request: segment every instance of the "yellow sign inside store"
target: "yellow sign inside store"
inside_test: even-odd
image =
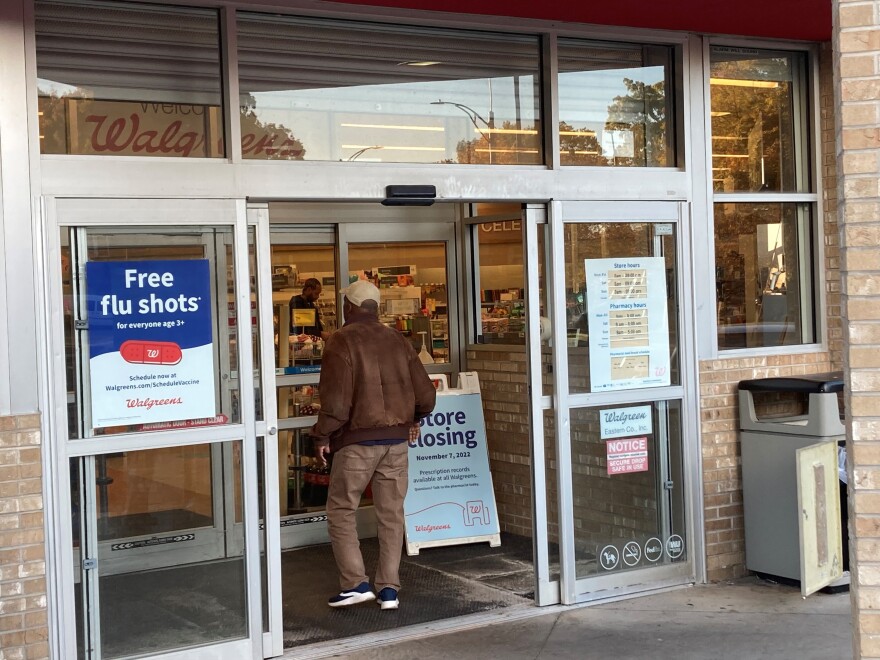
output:
[[[293,309],[293,325],[298,327],[303,326],[316,326],[316,309]]]

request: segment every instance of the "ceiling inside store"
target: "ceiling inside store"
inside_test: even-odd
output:
[[[832,0],[742,0],[721,2],[717,0],[678,0],[674,2],[662,2],[655,0],[617,0],[613,2],[589,2],[582,0],[557,0],[550,2],[535,2],[531,0],[483,0],[479,2],[460,0],[337,0],[348,4],[535,19],[630,27],[676,30],[700,33],[820,41],[830,41],[832,30]]]

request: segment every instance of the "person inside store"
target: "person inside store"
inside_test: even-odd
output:
[[[422,418],[431,413],[435,405],[436,391],[412,344],[402,334],[380,322],[378,317],[380,290],[368,280],[357,280],[344,291],[343,309],[345,325],[332,334],[325,347],[320,377],[321,406],[316,423],[310,432],[315,441],[315,452],[321,464],[326,465],[328,453],[332,455],[327,511],[329,534],[339,574],[341,591],[328,600],[330,607],[344,607],[376,599],[365,570],[357,532],[356,516],[362,495],[370,481],[378,529],[379,557],[374,582],[381,609],[398,609],[400,584],[399,569],[404,535],[404,503],[408,482],[408,441]]]
[[[289,304],[291,315],[290,332],[292,336],[303,334],[319,337],[325,340],[329,338],[330,333],[324,329],[319,310],[315,303],[320,297],[322,290],[322,283],[317,278],[309,278],[304,282],[301,294],[296,295],[292,297]]]

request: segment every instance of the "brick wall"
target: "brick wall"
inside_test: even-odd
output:
[[[823,214],[822,223],[824,243],[825,278],[825,307],[827,330],[827,342],[831,361],[835,369],[841,369],[843,362],[843,336],[844,328],[841,316],[840,243],[838,219],[837,188],[837,159],[835,145],[835,103],[833,89],[833,56],[830,44],[823,44],[820,51],[820,86],[819,93],[820,113],[821,169],[823,180]]]
[[[846,383],[847,433],[850,478],[849,486],[851,545],[851,593],[853,616],[854,658],[880,658],[880,479],[880,305],[878,301],[880,274],[880,97],[880,2],[838,0],[832,4],[834,20],[835,83],[837,171],[837,214],[840,230],[841,303],[843,322],[843,359]]]
[[[39,415],[26,415],[14,417],[0,417],[0,660],[32,660],[48,658],[48,643],[43,506],[42,497],[41,455],[39,421]]]
[[[525,346],[486,346],[469,347],[467,351],[467,369],[479,372],[486,429],[489,458],[501,530],[528,537],[532,534],[531,473],[527,357]]]
[[[739,415],[737,400],[737,385],[742,380],[781,376],[794,376],[833,370],[828,353],[809,353],[802,354],[702,361],[700,365],[700,400],[702,460],[703,464],[706,555],[708,579],[713,582],[745,575],[743,502],[740,464]]]

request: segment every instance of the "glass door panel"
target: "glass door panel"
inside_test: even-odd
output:
[[[493,473],[502,475],[497,503],[499,520],[509,537],[520,535],[530,541],[533,548],[536,605],[559,603],[559,542],[557,468],[551,389],[545,390],[545,375],[552,375],[547,265],[544,251],[548,227],[545,205],[495,204],[472,204],[467,229],[467,280],[473,304],[467,319],[469,368],[479,370],[483,403],[487,410],[486,435]],[[523,501],[532,503],[529,512],[522,511]]]
[[[457,315],[450,320],[448,285],[453,234],[452,225],[410,225],[383,223],[323,223],[291,224],[286,219],[269,224],[275,393],[278,418],[278,435],[267,439],[267,450],[274,445],[277,456],[277,491],[271,489],[267,496],[276,496],[281,517],[280,548],[287,549],[328,542],[325,511],[330,468],[322,468],[313,453],[313,444],[308,432],[316,420],[321,403],[319,384],[323,343],[344,323],[341,313],[341,290],[354,278],[369,277],[378,283],[384,295],[383,320],[409,336],[418,352],[424,336],[425,354],[433,360],[428,369],[451,373],[450,345],[457,327]],[[362,538],[376,535],[370,488],[364,494],[357,525]],[[319,216],[334,217],[339,209],[328,207]],[[398,241],[402,234],[415,236],[416,241]]]
[[[256,483],[256,411],[260,404],[241,393],[261,391],[254,383],[254,359],[260,355],[252,341],[236,342],[236,337],[249,336],[250,320],[237,318],[236,307],[247,307],[249,259],[244,207],[227,201],[48,199],[61,264],[53,266],[52,300],[59,306],[52,335],[58,357],[53,371],[61,375],[53,387],[56,414],[68,422],[59,426],[53,445],[60,463],[71,466],[59,481],[65,493],[60,504],[71,508],[74,592],[59,592],[77,638],[63,638],[64,655],[94,660],[165,652],[211,645],[210,655],[219,659],[243,657],[259,647],[261,633],[250,625],[260,616]]]
[[[519,218],[522,212],[517,206],[516,215],[507,220],[492,219],[472,226],[473,258],[473,274],[480,304],[479,324],[474,329],[475,343],[486,344],[526,344],[525,285],[525,254],[522,222]]]
[[[247,637],[248,633],[244,531],[215,504],[241,486],[241,469],[226,474],[224,479],[213,479],[215,460],[225,451],[240,453],[240,442],[230,442],[219,445],[207,444],[120,453],[71,459],[74,521],[91,519],[89,508],[95,508],[96,529],[86,526],[86,533],[98,537],[97,598],[88,601],[100,603],[99,612],[92,607],[78,609],[94,619],[90,626],[78,626],[81,634],[86,627],[99,638],[100,657],[107,659],[170,650]],[[93,497],[79,497],[80,474],[93,483]],[[82,588],[90,583],[77,580],[77,604],[81,603]],[[75,542],[79,550],[79,525],[77,521]],[[80,644],[78,657],[85,658],[84,646]],[[227,544],[232,533],[241,537]]]
[[[123,452],[101,456],[96,459],[99,541],[118,539],[125,537],[164,533],[191,528],[214,526],[214,504],[212,496],[212,463],[211,446],[205,445],[161,448],[148,452]]]
[[[593,385],[590,359],[597,349],[604,354],[606,350],[594,344],[610,341],[613,355],[623,354],[613,348],[624,343],[634,348],[625,352],[632,356],[648,355],[653,340],[651,333],[658,326],[650,316],[656,312],[665,316],[665,329],[668,336],[668,360],[663,361],[663,367],[668,363],[671,377],[656,381],[665,384],[679,385],[676,255],[676,237],[672,223],[596,223],[584,224],[566,223],[565,228],[566,320],[569,367],[569,387],[571,393],[594,392],[600,388],[617,389],[626,378],[630,380],[628,387],[645,381],[647,360],[612,359],[610,379]],[[621,284],[606,294],[591,295],[597,291],[597,282],[587,283],[587,270],[618,278]],[[633,260],[634,268],[629,269],[598,261],[607,259]],[[593,332],[601,332],[604,323],[610,323],[607,337],[596,336],[590,341],[591,321]],[[658,304],[649,310],[644,306],[653,292]],[[590,300],[603,309],[590,310]],[[649,281],[652,277],[661,279],[660,283]],[[661,298],[669,298],[665,305],[659,302]],[[631,277],[646,278],[636,281]]]
[[[372,281],[380,290],[379,320],[408,338],[429,372],[443,371],[448,374],[453,363],[449,347],[457,325],[455,298],[450,296],[449,280],[452,234],[451,225],[426,224],[405,226],[385,223],[370,226],[347,224],[340,227],[342,269],[347,279],[346,284],[362,279]],[[371,491],[369,485],[361,499],[358,515],[358,527],[361,538],[376,536],[376,524]],[[328,481],[319,477],[307,493],[323,506]],[[341,307],[343,298],[340,291],[338,303]],[[346,320],[340,316],[340,325]],[[400,240],[403,236],[413,240]]]
[[[572,454],[576,457],[572,470],[577,578],[582,578],[684,562],[687,558],[683,492],[680,481],[672,479],[673,474],[681,475],[681,467],[671,465],[669,446],[680,446],[680,407],[677,402],[640,402],[632,405],[573,409],[571,413]],[[608,439],[606,420],[610,416],[622,416],[624,410],[638,413],[651,421],[635,436]]]
[[[693,574],[686,501],[683,410],[687,404],[681,376],[682,314],[680,299],[679,207],[675,204],[640,204],[622,205],[570,203],[557,206],[553,237],[555,297],[556,339],[566,344],[565,352],[556,357],[555,384],[562,394],[558,419],[560,458],[570,462],[570,471],[560,475],[560,512],[562,567],[562,602],[589,600],[640,589],[664,581],[685,581]]]
[[[120,227],[77,229],[61,229],[62,266],[65,324],[65,349],[70,438],[88,438],[100,435],[161,431],[190,427],[241,423],[238,382],[235,378],[235,309],[227,307],[227,291],[232,285],[236,270],[226,246],[232,243],[232,228],[220,226],[179,227],[143,231]],[[188,375],[173,366],[183,363],[183,354],[145,356],[136,352],[150,347],[140,340],[147,336],[158,347],[181,349],[179,342],[188,335],[180,330],[201,310],[211,319],[199,329],[211,341],[208,354],[201,357],[199,375],[205,370],[205,360],[212,360],[210,378]],[[151,400],[173,400],[178,397],[157,395],[182,384],[200,386],[199,395],[204,403],[196,408],[205,415],[183,419],[154,421],[159,407],[150,407]],[[91,375],[93,354],[113,356],[105,344],[124,338],[131,341],[118,347],[124,369],[106,369]],[[202,277],[202,263],[206,276],[200,301],[191,305],[188,284],[181,280]],[[170,368],[154,373],[135,373],[151,362],[158,366],[165,364]],[[86,264],[91,264],[93,278],[105,277],[108,281],[90,287]],[[92,378],[100,378],[101,385],[90,388]],[[126,409],[150,414],[124,414]],[[161,273],[148,272],[154,263]],[[112,405],[115,417],[104,411]],[[107,400],[112,392],[114,401]]]
[[[300,227],[286,225],[270,228],[271,277],[275,379],[275,400],[278,418],[278,435],[269,442],[277,445],[278,465],[278,505],[282,521],[281,547],[285,549],[327,541],[324,511],[329,470],[320,466],[315,456],[308,430],[316,421],[321,402],[318,387],[324,343],[337,328],[337,232],[332,225]]]
[[[295,245],[273,244],[271,249],[273,317],[276,339],[276,365],[287,373],[306,373],[319,371],[323,343],[337,326],[335,245],[331,244],[309,244],[302,243]]]

